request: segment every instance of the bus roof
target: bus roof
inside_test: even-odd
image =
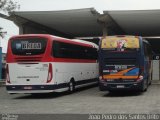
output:
[[[88,41],[76,39],[72,39],[73,41],[82,43],[89,44],[96,48],[98,48],[98,45],[94,43]]]
[[[21,35],[16,35],[10,38],[11,39],[25,37],[39,37],[52,38],[61,39],[69,41],[73,42],[72,41],[77,43],[81,43],[85,45],[86,44],[87,45],[91,45],[93,47],[98,49],[98,45],[97,45],[94,43],[88,41],[76,39],[70,39],[61,37],[48,34],[25,34]]]
[[[111,36],[106,36],[102,37],[102,39],[106,37],[127,37],[138,38],[142,36],[138,36],[128,35],[113,35]]]

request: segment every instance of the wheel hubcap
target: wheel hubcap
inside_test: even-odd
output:
[[[73,84],[74,83],[70,82],[70,91],[73,91]]]

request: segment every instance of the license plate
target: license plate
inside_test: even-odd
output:
[[[124,88],[126,86],[122,85],[117,85],[117,88]]]
[[[31,90],[33,88],[30,86],[25,86],[24,89],[27,90]]]

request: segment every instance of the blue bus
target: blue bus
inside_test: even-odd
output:
[[[127,90],[131,90],[146,91],[148,87],[151,83],[152,75],[152,50],[150,44],[140,36],[129,36],[123,35],[121,36],[108,36],[104,37],[100,40],[99,47],[99,89],[102,91]]]

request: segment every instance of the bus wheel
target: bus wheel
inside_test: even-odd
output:
[[[153,84],[152,83],[152,73],[151,73],[149,81],[149,85]]]
[[[148,82],[149,81],[148,79],[145,83],[145,87],[144,91],[147,91],[149,85]]]
[[[143,92],[147,91],[148,87],[148,80],[144,80],[142,84],[141,92]]]
[[[68,85],[69,87],[69,93],[73,93],[75,90],[75,84],[73,79],[72,78]]]

